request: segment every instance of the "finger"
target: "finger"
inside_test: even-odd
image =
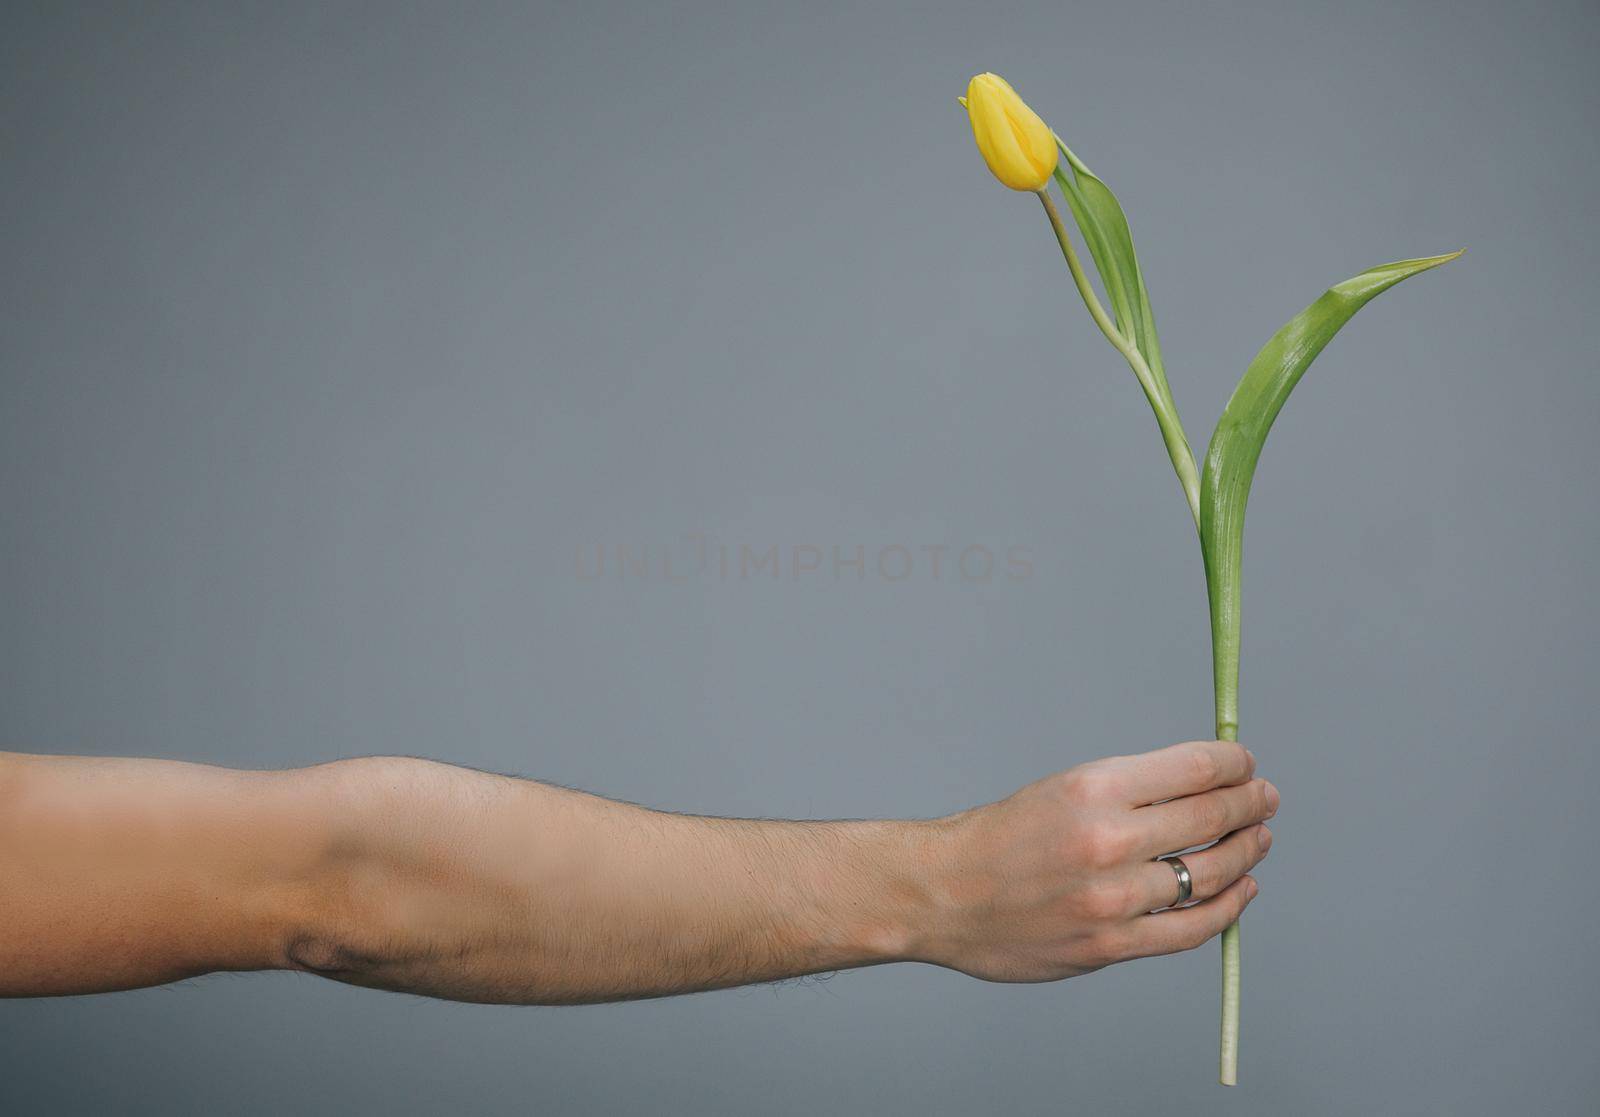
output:
[[[1253,776],[1255,764],[1253,755],[1239,743],[1224,741],[1200,741],[1184,743],[1126,758],[1126,781],[1130,805],[1142,806],[1174,798],[1196,794],[1219,787],[1243,783]]]
[[[1278,790],[1265,780],[1257,779],[1238,786],[1225,787],[1136,809],[1131,813],[1139,834],[1140,852],[1152,857],[1214,842],[1231,832],[1273,817],[1278,807]]]
[[[1266,857],[1273,836],[1263,824],[1235,832],[1216,844],[1196,852],[1184,854],[1182,860],[1190,875],[1192,888],[1191,899],[1201,902],[1218,894]],[[1152,861],[1137,867],[1140,911],[1147,913],[1174,905],[1179,893],[1177,874],[1168,862]]]
[[[1139,916],[1133,921],[1130,939],[1127,944],[1130,956],[1137,957],[1174,953],[1199,947],[1231,925],[1257,893],[1258,886],[1252,877],[1246,876],[1235,881],[1218,895],[1201,903]]]

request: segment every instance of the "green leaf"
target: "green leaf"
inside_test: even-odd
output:
[[[1372,298],[1405,279],[1458,258],[1460,252],[1378,266],[1330,289],[1277,332],[1258,353],[1245,372],[1215,429],[1201,470],[1200,531],[1210,598],[1219,735],[1229,735],[1237,729],[1237,690],[1239,622],[1239,579],[1244,519],[1249,492],[1257,462],[1273,422],[1308,366],[1346,322]]]
[[[1054,175],[1089,250],[1111,308],[1110,313],[1119,336],[1111,342],[1122,351],[1138,379],[1157,420],[1170,459],[1198,526],[1198,479],[1196,465],[1167,380],[1150,302],[1124,211],[1112,191],[1056,136],[1056,143],[1065,157],[1065,166],[1058,163]],[[1096,311],[1092,288],[1081,274],[1075,274],[1080,290],[1093,315]]]
[[[1056,141],[1071,170],[1058,165],[1055,175],[1091,254],[1119,330],[1136,345],[1151,370],[1161,395],[1170,403],[1170,395],[1148,294],[1136,255],[1126,215],[1112,191],[1057,137]]]

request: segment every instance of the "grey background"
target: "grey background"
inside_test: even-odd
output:
[[[1037,206],[988,178],[954,99],[974,70],[1002,71],[1118,191],[1133,218],[1180,407],[1199,443],[1258,344],[1326,286],[1374,263],[1470,246],[1465,260],[1387,293],[1333,342],[1279,420],[1253,495],[1245,577],[1244,734],[1285,794],[1277,844],[1245,926],[1244,1087],[1214,1087],[1216,948],[1047,987],[1000,987],[915,965],[654,1003],[553,1010],[454,1006],[281,975],[226,976],[117,996],[0,1005],[0,1108],[8,1112],[612,1112],[1579,1113],[1600,1100],[1594,874],[1595,478],[1596,9],[1590,4],[1261,4],[1217,5],[385,5],[5,6],[0,54],[0,739],[11,749],[155,755],[263,768],[392,751],[539,776],[675,809],[784,816],[930,815],[999,796],[1050,769],[1208,734],[1211,702],[1202,574],[1192,531],[1138,388],[1078,306]],[[696,534],[718,546],[1027,547],[1031,578],[803,577],[580,578],[580,547],[687,548]]]

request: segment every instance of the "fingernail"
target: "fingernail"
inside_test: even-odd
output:
[[[1259,849],[1263,855],[1270,849],[1273,841],[1273,836],[1270,830],[1262,825],[1259,838]]]
[[[1265,786],[1265,796],[1270,811],[1275,814],[1278,809],[1280,801],[1280,796],[1278,791],[1272,783],[1268,782]]]
[[[1246,890],[1247,900],[1253,899],[1258,893],[1259,887],[1255,880],[1252,878],[1246,882]]]
[[[1244,751],[1245,751],[1253,768],[1256,763],[1256,757],[1252,750],[1251,751],[1247,746]]]

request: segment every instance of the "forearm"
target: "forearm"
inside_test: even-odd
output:
[[[925,899],[917,874],[926,824],[885,822],[768,822],[666,814],[554,787],[407,758],[369,758],[286,772],[246,772],[170,761],[0,755],[0,995],[56,995],[148,986],[217,970],[302,969],[352,983],[475,1001],[558,1004],[662,995],[877,963],[904,956]]]
[[[664,995],[878,963],[907,956],[930,901],[924,882],[933,823],[861,822],[778,822],[705,818],[667,814],[548,786],[417,761],[373,759],[318,770],[340,810],[333,855],[323,869],[318,908],[288,949],[294,964],[349,982],[466,1000],[526,1003],[566,1003]]]

